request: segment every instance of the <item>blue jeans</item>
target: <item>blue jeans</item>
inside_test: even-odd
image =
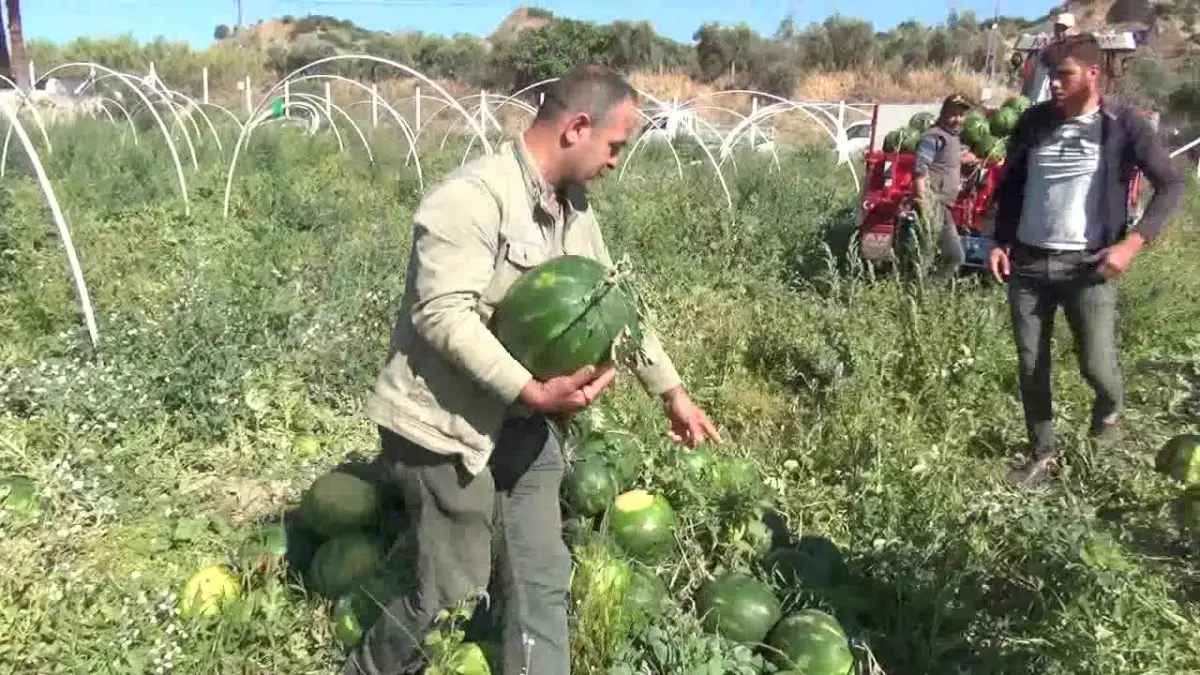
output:
[[[1010,253],[1011,275],[1008,285],[1008,297],[1015,340],[1018,351],[1021,395],[1029,440],[1037,457],[1049,456],[1055,449],[1051,377],[1051,340],[1055,315],[1061,305],[1072,334],[1080,371],[1095,393],[1091,416],[1093,432],[1102,425],[1116,420],[1123,409],[1124,393],[1116,340],[1117,286],[1099,275],[1097,254],[1087,252],[1054,252],[1016,244]]]

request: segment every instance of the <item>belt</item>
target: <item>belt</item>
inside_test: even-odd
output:
[[[1102,247],[1089,247],[1084,249],[1066,250],[1052,249],[1029,245],[1017,240],[1012,248],[1017,249],[1022,249],[1028,252],[1048,257],[1058,257],[1074,255],[1093,255],[1104,249]]]

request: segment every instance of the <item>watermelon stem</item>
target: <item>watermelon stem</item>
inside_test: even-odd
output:
[[[650,363],[649,355],[644,345],[645,332],[650,325],[651,311],[637,282],[626,253],[610,273],[613,283],[621,284],[634,302],[638,325],[636,331],[627,324],[613,342],[611,353],[613,360],[634,370]]]

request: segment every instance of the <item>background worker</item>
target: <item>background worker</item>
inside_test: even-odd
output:
[[[1095,393],[1088,435],[1105,445],[1117,439],[1124,398],[1116,334],[1118,281],[1144,246],[1159,236],[1182,197],[1185,183],[1149,122],[1131,107],[1103,99],[1100,88],[1102,53],[1094,35],[1069,36],[1049,46],[1040,57],[1050,74],[1051,100],[1035,104],[1024,113],[1009,140],[1005,171],[995,193],[996,215],[990,267],[997,280],[1007,281],[1012,326],[1018,357],[1020,388],[1031,458],[1009,477],[1020,485],[1040,481],[1057,463],[1061,445],[1054,434],[1051,378],[1053,321],[1061,305],[1075,342],[1080,371]],[[1154,193],[1139,223],[1131,229],[1128,218],[1129,182],[1135,168],[1146,174]]]
[[[963,165],[976,162],[974,155],[963,148],[960,137],[966,115],[972,106],[962,94],[952,94],[943,101],[937,120],[925,133],[917,146],[914,170],[914,193],[919,214],[929,226],[925,231],[934,234],[938,243],[939,263],[933,277],[942,280],[951,280],[965,261],[965,254],[951,210],[957,199],[961,186]]]

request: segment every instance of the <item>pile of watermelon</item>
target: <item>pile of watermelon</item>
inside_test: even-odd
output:
[[[642,626],[648,617],[669,618],[672,612],[691,613],[705,630],[730,642],[756,649],[779,670],[825,675],[850,675],[856,663],[848,635],[837,619],[816,607],[785,608],[783,598],[797,593],[796,585],[814,586],[828,583],[844,574],[840,553],[811,547],[809,538],[776,546],[760,521],[747,528],[748,564],[721,566],[736,559],[719,541],[703,547],[715,571],[694,582],[670,585],[662,578],[681,566],[694,524],[679,515],[674,504],[691,502],[696,491],[706,492],[722,502],[748,495],[760,497],[766,490],[752,461],[702,450],[677,450],[670,464],[656,464],[660,458],[601,409],[593,407],[573,421],[563,443],[571,461],[562,489],[566,538],[576,559],[573,614],[587,612],[586,604],[599,594],[607,600],[609,614],[622,610],[636,618],[632,626]]]
[[[1003,162],[1006,146],[1005,141],[1010,136],[1022,114],[1032,104],[1028,98],[1018,95],[1007,99],[1002,106],[989,114],[975,109],[966,116],[960,136],[965,146],[981,159],[996,163]],[[882,148],[884,152],[911,153],[915,152],[922,136],[936,122],[936,117],[930,112],[920,112],[912,116],[906,125],[893,130],[885,135]]]
[[[206,565],[188,580],[180,597],[180,612],[186,618],[217,617],[247,589],[258,589],[289,578],[315,600],[331,601],[331,631],[335,640],[346,650],[356,645],[389,603],[399,596],[411,581],[412,560],[406,555],[410,533],[398,496],[349,470],[334,469],[318,477],[305,489],[294,512],[281,523],[257,524],[239,546],[232,562]],[[489,672],[480,647],[472,643],[448,641],[438,634],[426,647],[434,656],[428,673],[446,672],[485,675]]]
[[[964,122],[961,137],[964,144],[980,159],[988,162],[997,163],[1003,162],[1006,151],[1006,141],[1014,130],[1021,116],[1031,104],[1028,98],[1019,95],[1008,98],[1001,107],[991,112],[990,117],[977,109],[968,114]]]

